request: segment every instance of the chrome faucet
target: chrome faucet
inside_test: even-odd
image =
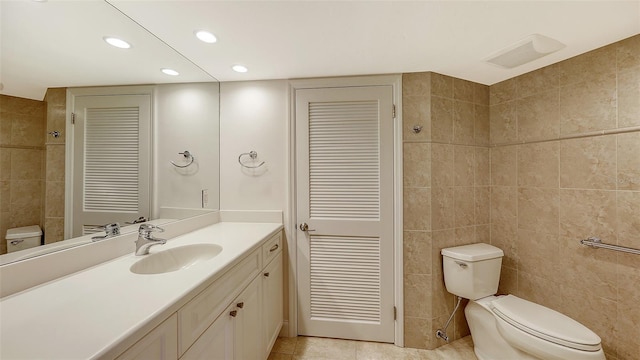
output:
[[[108,238],[115,236],[120,235],[120,227],[118,223],[112,223],[99,227],[103,229],[104,229],[106,234],[102,236],[94,236],[90,239],[94,242]]]
[[[135,255],[138,256],[145,255],[149,254],[149,250],[151,246],[157,245],[161,245],[166,243],[166,239],[160,239],[152,237],[151,233],[155,231],[160,232],[164,232],[163,228],[154,225],[148,224],[142,224],[139,228],[139,235],[136,241],[136,248]]]

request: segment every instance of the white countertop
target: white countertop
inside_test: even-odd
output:
[[[0,299],[0,359],[83,359],[96,358],[112,352],[114,348],[133,335],[139,336],[164,320],[211,282],[235,265],[242,256],[257,247],[259,243],[281,229],[283,225],[276,223],[219,223],[170,239],[166,245],[152,246],[150,254],[183,245],[199,243],[213,243],[223,247],[222,252],[214,258],[181,270],[162,274],[142,275],[132,273],[129,269],[132,264],[141,259],[132,253],[19,293]]]

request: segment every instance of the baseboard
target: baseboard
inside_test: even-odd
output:
[[[290,337],[289,330],[289,325],[288,320],[284,320],[280,331],[279,333],[279,337]]]

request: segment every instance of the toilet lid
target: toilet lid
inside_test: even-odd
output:
[[[502,319],[517,328],[532,335],[557,344],[585,351],[598,351],[601,347],[601,338],[585,326],[574,320],[560,313],[545,307],[511,295],[495,299],[491,304],[491,308],[494,313]]]

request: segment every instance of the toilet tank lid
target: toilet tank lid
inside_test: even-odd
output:
[[[6,235],[6,240],[25,238],[37,236],[41,236],[42,234],[41,228],[37,225],[33,225],[31,226],[21,227],[8,229]]]
[[[504,256],[504,252],[500,249],[491,245],[483,243],[478,243],[474,244],[441,249],[441,255],[464,261],[478,261],[497,258]]]

